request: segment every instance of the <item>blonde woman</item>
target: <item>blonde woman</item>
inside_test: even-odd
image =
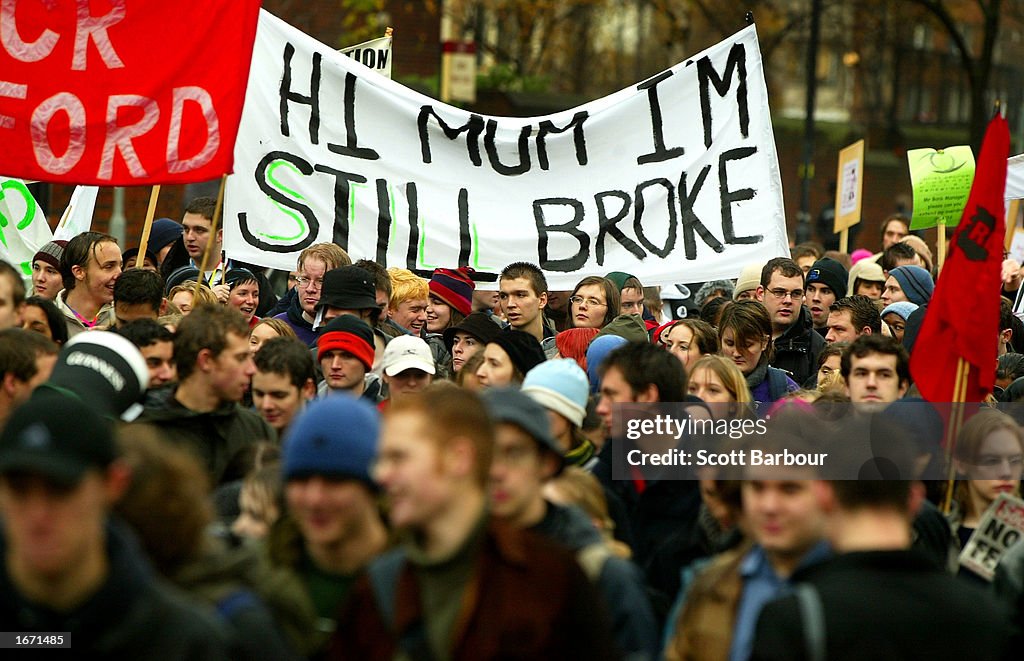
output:
[[[168,293],[167,300],[178,308],[182,315],[187,315],[195,308],[203,304],[218,305],[219,301],[211,289],[205,284],[199,284],[198,296],[196,293],[196,281],[188,280],[172,288]]]

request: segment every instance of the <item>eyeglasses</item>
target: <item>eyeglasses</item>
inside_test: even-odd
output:
[[[586,298],[576,295],[578,296],[572,296],[568,299],[570,303],[578,305],[585,302],[590,307],[607,307],[606,303],[602,302],[595,298],[591,297]]]
[[[300,286],[308,288],[312,287],[318,289],[322,288],[324,282],[322,278],[318,279],[314,279],[303,275],[295,278],[296,281]]]
[[[787,290],[779,288],[767,290],[774,298],[782,300],[789,296],[795,301],[803,298],[804,294],[804,290]]]

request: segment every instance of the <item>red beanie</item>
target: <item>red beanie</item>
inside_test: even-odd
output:
[[[326,351],[339,350],[347,352],[358,358],[368,371],[372,369],[375,355],[375,348],[364,339],[353,333],[342,331],[329,331],[320,336],[317,341],[317,357],[319,361]]]
[[[572,328],[555,334],[555,343],[561,357],[574,359],[581,368],[587,370],[586,353],[590,343],[599,333],[599,328]]]
[[[464,316],[468,316],[472,311],[472,298],[475,287],[475,283],[471,280],[471,274],[475,271],[468,267],[462,267],[456,270],[441,268],[435,269],[429,282],[429,289],[430,293],[441,299],[450,306],[458,311]]]

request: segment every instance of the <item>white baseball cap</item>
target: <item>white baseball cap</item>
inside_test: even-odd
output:
[[[394,376],[408,369],[419,369],[431,375],[436,373],[432,352],[427,344],[423,339],[410,335],[404,335],[393,338],[386,346],[382,360],[382,371],[389,376]]]

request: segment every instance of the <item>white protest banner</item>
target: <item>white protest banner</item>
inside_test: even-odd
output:
[[[1008,159],[1007,176],[1004,198],[1008,200],[1024,198],[1024,154],[1011,157]]]
[[[341,49],[337,51],[356,61],[388,78],[392,76],[392,36],[386,36]]]
[[[1000,557],[1010,547],[1019,542],[1024,532],[1024,500],[1002,493],[987,510],[959,556],[960,565],[991,581]]]
[[[54,240],[69,240],[79,234],[90,230],[92,223],[99,188],[95,186],[79,186],[75,188],[68,205],[54,233]]]
[[[41,209],[24,182],[18,179],[0,177],[0,258],[18,268],[26,278],[31,276],[31,260],[40,247],[53,239],[53,234]]]
[[[757,37],[753,26],[676,66],[634,86],[572,110],[534,119],[489,117],[448,106],[383,78],[264,12],[260,18],[246,102],[225,202],[225,249],[231,258],[279,269],[293,269],[300,251],[315,242],[334,241],[356,258],[420,270],[467,265],[483,273],[495,273],[512,261],[530,261],[544,269],[551,289],[571,289],[582,275],[623,270],[652,285],[735,277],[744,264],[789,254],[780,178]]]

